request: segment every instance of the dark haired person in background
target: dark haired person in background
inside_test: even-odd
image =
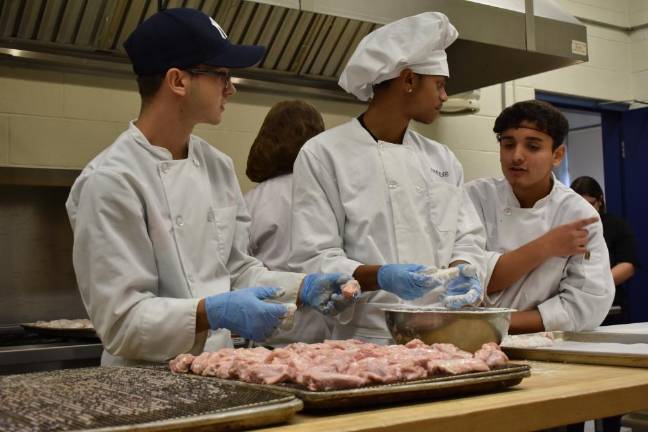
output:
[[[271,270],[288,271],[288,259],[290,255],[290,245],[292,202],[293,165],[299,151],[305,142],[324,130],[324,122],[321,115],[311,104],[298,100],[278,102],[270,109],[252,146],[248,157],[246,173],[249,179],[259,184],[244,196],[251,216],[249,252],[264,263]],[[296,312],[294,326],[290,331],[281,329],[264,343],[276,346],[299,341],[309,343],[322,341],[330,336],[329,328],[324,317],[309,307],[305,307]]]
[[[593,329],[603,321],[610,307],[614,291],[602,226],[592,209],[583,198],[557,180],[551,170],[561,163],[565,149],[563,142],[569,128],[566,118],[556,108],[545,102],[531,100],[517,103],[505,109],[496,119],[494,128],[500,147],[500,161],[504,178],[489,178],[472,181],[465,186],[486,229],[489,279],[485,301],[489,305],[515,308],[519,310],[512,315],[510,333],[524,333],[541,331]]]
[[[632,230],[626,222],[617,216],[607,213],[602,188],[593,177],[583,176],[574,180],[571,185],[572,189],[590,203],[599,213],[603,228],[603,234],[608,249],[612,275],[616,289],[613,305],[621,306],[621,314],[611,316],[606,319],[605,324],[620,324],[629,322],[628,312],[629,308],[627,291],[623,284],[633,276],[638,262],[635,239]]]

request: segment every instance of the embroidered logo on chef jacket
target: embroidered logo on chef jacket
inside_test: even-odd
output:
[[[441,171],[437,169],[433,168],[431,168],[431,171],[436,174],[440,177],[444,178],[449,176],[449,171]]]

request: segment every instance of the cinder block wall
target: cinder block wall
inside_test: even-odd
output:
[[[570,13],[602,24],[588,24],[588,39],[590,62],[482,89],[480,113],[473,115],[443,117],[430,126],[413,125],[420,132],[449,146],[463,163],[466,179],[500,175],[498,152],[492,131],[493,121],[503,107],[516,101],[534,98],[536,89],[578,96],[616,100],[625,100],[648,96],[648,29],[629,33],[609,26],[629,27],[648,22],[648,0],[559,0],[560,4]],[[17,67],[5,63],[0,66],[0,166],[64,168],[81,168],[96,154],[111,143],[126,126],[128,121],[137,116],[139,105],[134,79],[72,73]],[[253,185],[244,175],[248,151],[267,111],[277,101],[297,97],[290,94],[271,95],[240,90],[227,106],[222,124],[216,127],[201,125],[194,132],[234,158],[242,189],[246,191]],[[323,114],[327,127],[335,126],[362,112],[362,104],[309,99]]]

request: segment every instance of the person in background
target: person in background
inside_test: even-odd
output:
[[[412,300],[418,284],[429,284],[430,269],[459,265],[459,276],[447,285],[433,281],[436,288],[420,300],[423,305],[443,301],[446,306],[455,308],[480,302],[483,290],[479,277],[484,258],[484,232],[470,200],[462,190],[463,172],[459,161],[447,147],[423,136],[408,127],[412,119],[429,125],[436,119],[447,96],[445,86],[449,73],[445,50],[457,37],[457,32],[444,14],[428,12],[389,23],[367,35],[360,43],[343,71],[339,81],[341,87],[363,101],[370,100],[367,110],[357,118],[317,135],[303,146],[296,160],[294,170],[291,266],[301,271],[340,271],[352,274],[361,284],[363,293],[349,322],[336,321],[332,331],[333,339],[355,338],[380,344],[387,344],[391,339],[379,303],[398,303],[398,297]]]
[[[179,8],[162,10],[141,23],[127,39],[124,46],[136,73],[142,104],[139,116],[117,140],[89,163],[73,185],[66,206],[74,234],[73,263],[83,302],[105,348],[102,365],[121,365],[165,361],[183,352],[212,351],[232,345],[230,330],[250,339],[263,340],[271,334],[297,302],[324,311],[333,311],[343,284],[352,278],[341,274],[304,274],[270,271],[248,253],[249,217],[230,158],[190,132],[199,123],[220,124],[227,101],[237,92],[231,80],[230,69],[252,66],[261,60],[265,51],[263,47],[230,44],[225,33],[213,19],[198,10]]]
[[[635,238],[629,225],[622,219],[607,212],[602,188],[593,177],[583,176],[574,180],[571,185],[572,189],[590,203],[598,211],[603,227],[603,234],[608,249],[612,275],[616,289],[613,304],[621,307],[621,314],[608,317],[604,324],[623,324],[629,322],[629,305],[627,289],[624,283],[633,276],[638,263]]]
[[[563,142],[569,128],[567,120],[556,108],[542,101],[530,100],[517,103],[505,109],[496,119],[494,128],[499,144],[501,168],[505,178],[489,178],[475,180],[464,185],[486,229],[487,240],[489,279],[485,303],[491,306],[515,308],[518,312],[513,313],[509,332],[516,333],[561,330],[577,331],[593,329],[602,322],[609,310],[613,298],[614,286],[609,269],[608,251],[603,238],[603,228],[592,208],[585,200],[555,178],[551,170],[561,163],[565,149]]]
[[[248,156],[246,173],[249,179],[259,184],[244,196],[251,217],[249,253],[264,263],[270,270],[288,271],[288,261],[290,254],[290,244],[292,203],[293,165],[299,151],[305,142],[324,130],[324,122],[321,115],[311,104],[298,100],[277,102],[270,110],[266,116]],[[325,316],[307,306],[296,312],[292,330],[279,331],[264,343],[272,345],[279,345],[295,342],[320,342],[331,336]]]

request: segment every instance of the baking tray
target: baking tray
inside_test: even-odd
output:
[[[519,348],[503,346],[501,348],[510,358],[519,359],[602,365],[637,367],[648,368],[648,334],[627,334],[598,331],[586,332],[567,332],[558,331],[552,332],[554,337],[554,345],[546,347],[529,347]]]
[[[278,385],[262,385],[261,387],[290,392],[303,401],[305,410],[312,411],[318,411],[328,409],[348,409],[410,401],[421,401],[429,399],[438,399],[453,396],[495,391],[516,385],[524,378],[530,376],[530,366],[510,363],[487,372],[478,372],[444,376],[419,380],[349,389],[326,391],[310,391],[290,384]]]
[[[0,377],[0,429],[4,432],[27,432],[48,430],[105,432],[110,431],[134,431],[147,432],[177,430],[194,430],[226,431],[263,426],[283,422],[291,417],[302,408],[302,402],[291,394],[242,383],[216,379],[206,380],[198,376],[172,374],[166,367],[137,368],[115,367],[72,369],[49,372],[4,376]]]
[[[40,326],[33,323],[21,323],[21,327],[27,331],[50,337],[70,338],[79,339],[93,339],[98,340],[99,338],[94,328],[65,329],[61,328],[60,329]]]

